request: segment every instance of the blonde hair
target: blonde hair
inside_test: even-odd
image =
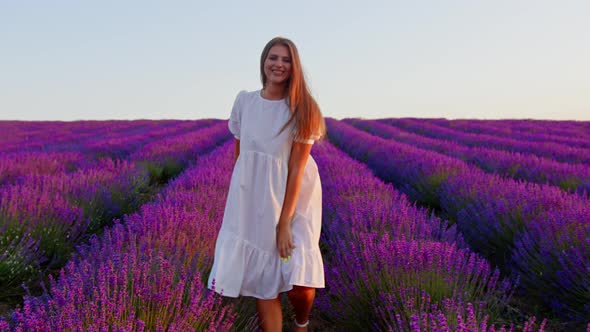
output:
[[[295,139],[306,139],[312,137],[317,138],[321,138],[325,137],[326,129],[325,121],[317,103],[311,95],[306,83],[297,48],[291,40],[283,37],[275,37],[267,43],[262,52],[260,62],[260,71],[263,88],[266,86],[267,78],[264,72],[264,63],[271,48],[278,44],[286,46],[288,48],[291,60],[291,74],[288,83],[288,91],[287,102],[291,111],[291,115],[289,119],[281,129],[277,135],[281,133],[293,120],[295,124],[293,133]]]

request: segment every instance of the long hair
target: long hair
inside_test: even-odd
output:
[[[275,37],[267,43],[262,52],[260,62],[260,71],[263,88],[266,86],[267,78],[264,72],[264,63],[271,48],[277,44],[283,45],[288,48],[291,60],[291,74],[288,80],[287,85],[288,95],[286,99],[291,112],[289,119],[281,129],[277,135],[281,133],[288,125],[294,121],[294,138],[306,139],[312,137],[321,139],[326,135],[326,126],[325,121],[317,103],[311,95],[306,83],[298,51],[294,43],[289,39],[282,37]]]

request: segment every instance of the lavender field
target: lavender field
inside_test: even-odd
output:
[[[517,120],[459,120],[396,118],[372,120],[327,118],[328,138],[315,144],[311,152],[318,165],[323,189],[323,220],[320,244],[325,265],[326,288],[318,290],[309,331],[590,331],[590,122]],[[225,120],[207,119],[192,121],[168,120],[45,122],[2,121],[0,141],[0,331],[256,331],[255,304],[251,298],[225,299],[206,288],[233,167],[233,139]],[[285,318],[293,314],[283,298]],[[285,331],[292,329],[292,319],[285,319]]]

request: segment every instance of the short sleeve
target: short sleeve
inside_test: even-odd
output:
[[[319,134],[315,134],[310,137],[306,139],[294,139],[294,142],[297,142],[307,144],[314,144],[314,141],[319,139],[320,137],[320,135]]]
[[[242,89],[235,98],[228,123],[229,130],[233,134],[236,139],[240,139],[241,116],[241,109],[242,109],[240,100],[241,95],[246,92]]]

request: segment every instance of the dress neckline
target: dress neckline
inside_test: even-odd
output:
[[[257,94],[260,99],[267,102],[278,103],[276,102],[281,102],[285,101],[286,98],[284,98],[277,100],[265,99],[267,98],[262,97],[261,93],[262,91],[262,89],[260,89]]]

